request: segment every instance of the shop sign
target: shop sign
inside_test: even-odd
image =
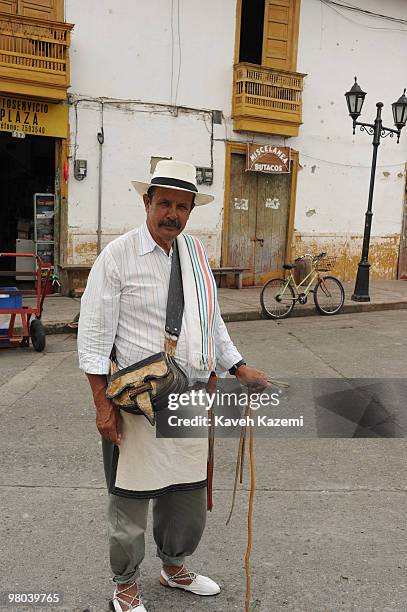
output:
[[[290,148],[271,145],[248,144],[247,149],[246,170],[269,173],[290,173]]]
[[[29,135],[45,136],[65,138],[68,136],[68,106],[63,104],[55,104],[27,98],[17,98],[5,96],[0,96],[0,131],[13,132],[22,132]]]

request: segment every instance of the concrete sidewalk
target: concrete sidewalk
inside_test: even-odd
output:
[[[346,299],[344,307],[341,312],[346,313],[366,312],[390,310],[407,309],[407,282],[394,280],[372,281],[370,287],[371,302],[365,303],[352,302],[350,298],[354,289],[354,283],[344,283]],[[248,287],[241,290],[231,289],[219,289],[219,301],[223,318],[227,322],[263,319],[260,308],[260,297],[261,287]],[[48,333],[68,333],[76,330],[69,327],[69,323],[73,321],[80,311],[80,299],[56,296],[48,296],[44,304],[43,320]],[[306,305],[296,304],[291,316],[295,317],[313,315],[319,316],[316,310],[311,295]],[[34,300],[30,298],[25,300],[26,305],[33,304]]]

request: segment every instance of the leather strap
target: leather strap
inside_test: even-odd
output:
[[[171,268],[170,278],[166,311],[166,320],[165,329],[166,333],[176,337],[177,340],[181,331],[183,311],[184,311],[184,298],[182,282],[182,276],[178,249],[177,240],[175,239],[173,243],[173,250]]]
[[[207,470],[207,510],[212,512],[213,506],[213,484],[214,462],[214,442],[215,430],[213,422],[214,418],[214,411],[212,406],[208,413],[209,420],[208,437],[208,447]],[[215,372],[212,372],[206,385],[206,393],[211,395],[215,394],[217,386],[217,377]]]
[[[184,307],[184,299],[181,268],[178,249],[177,240],[174,239],[172,249],[173,247],[169,287],[167,300],[166,313],[165,336],[164,351],[169,355],[174,356],[178,338],[180,334],[181,330]],[[113,345],[110,357],[111,363],[116,363],[116,349]]]

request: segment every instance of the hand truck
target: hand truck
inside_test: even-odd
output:
[[[51,264],[44,264],[40,256],[33,254],[7,253],[0,253],[0,258],[30,257],[36,260],[36,271],[25,272],[16,270],[6,271],[0,270],[0,276],[20,276],[36,278],[36,286],[34,290],[20,290],[13,288],[0,287],[0,315],[10,315],[8,330],[4,330],[0,337],[0,347],[8,348],[13,347],[28,347],[30,338],[34,349],[39,352],[43,351],[46,343],[45,330],[41,320],[43,305],[52,268]],[[23,306],[20,296],[36,296],[36,303],[35,307]],[[21,320],[21,333],[15,333],[16,319],[20,314]],[[7,296],[8,300],[6,304],[3,295]],[[45,277],[42,273],[46,270]]]

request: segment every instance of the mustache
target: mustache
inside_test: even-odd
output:
[[[179,221],[177,220],[173,220],[169,219],[167,220],[162,221],[159,223],[159,227],[163,226],[165,227],[169,227],[179,229],[181,229],[181,225]]]

